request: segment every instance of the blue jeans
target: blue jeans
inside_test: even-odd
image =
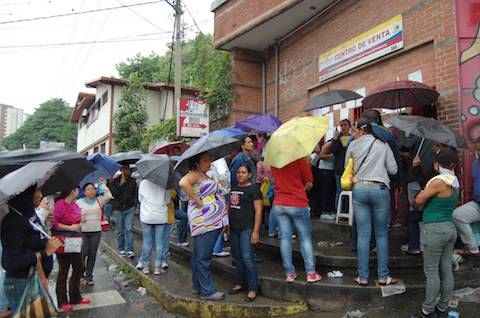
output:
[[[163,242],[163,261],[166,262],[169,255],[169,242],[171,233],[172,225],[173,224],[165,224],[165,230]]]
[[[369,275],[369,263],[370,243],[372,232],[372,218],[375,232],[376,245],[377,249],[377,271],[378,277],[382,279],[389,276],[388,261],[388,218],[390,207],[390,190],[385,185],[373,184],[356,184],[353,189],[353,203],[354,213],[357,229],[358,274],[361,279],[368,279]]]
[[[16,278],[6,277],[4,283],[4,289],[12,314],[16,312],[18,305],[19,307],[19,302],[23,294],[27,284],[27,279],[22,279]]]
[[[113,216],[114,214],[116,224],[115,225],[116,236],[118,245],[118,249],[121,250],[134,251],[133,223],[134,213],[134,208],[127,209],[129,210],[121,211],[117,210],[113,211]]]
[[[192,271],[192,278],[193,290],[200,292],[202,296],[209,296],[213,294],[217,291],[213,283],[210,271],[210,266],[214,244],[222,230],[218,229],[202,234],[193,237]]]
[[[270,211],[269,216],[269,222],[268,231],[268,235],[272,237],[278,234],[278,222],[273,211],[273,207]]]
[[[232,250],[232,255],[235,261],[236,270],[235,283],[243,287],[248,287],[248,291],[253,291],[257,292],[257,272],[256,263],[254,255],[254,249],[251,242],[252,229],[231,229],[230,236]]]
[[[216,241],[212,252],[217,254],[222,252],[223,251],[224,241],[223,235],[220,233]]]
[[[422,214],[418,211],[410,204],[408,215],[408,220],[407,224],[408,230],[408,251],[420,250],[420,234],[421,236],[420,227],[420,223],[422,220]],[[409,182],[407,186],[408,197],[409,201],[413,200],[417,194],[421,191],[421,185],[417,182]]]
[[[143,238],[142,247],[142,253],[139,261],[143,267],[148,267],[150,262],[150,257],[154,242],[155,243],[156,255],[155,263],[155,267],[157,268],[161,267],[162,261],[164,261],[164,254],[165,246],[164,241],[167,241],[168,246],[168,238],[167,233],[169,224],[148,224],[141,222],[142,230],[142,234]]]
[[[184,211],[179,209],[175,209],[175,219],[180,220],[177,224],[178,234],[178,241],[179,243],[183,243],[187,241],[188,231],[188,219],[187,212]]]
[[[0,312],[2,311],[6,311],[8,308],[9,303],[6,295],[4,289],[4,283],[6,275],[5,271],[2,267],[0,261]],[[3,252],[3,248],[1,242],[0,243],[0,259],[1,259]]]
[[[112,204],[110,203],[105,203],[103,207],[104,209],[105,217],[109,222],[110,220],[110,219],[112,212]]]
[[[335,213],[338,208],[338,202],[340,194],[342,191],[340,179],[341,179],[341,175],[339,175],[335,174],[336,189],[335,206]]]
[[[295,226],[300,243],[300,247],[304,262],[306,274],[310,274],[315,273],[315,266],[313,248],[311,236],[311,224],[310,209],[308,208],[276,205],[271,209],[278,221],[280,236],[280,248],[283,264],[286,274],[290,274],[296,271],[292,261],[292,234],[293,226]]]

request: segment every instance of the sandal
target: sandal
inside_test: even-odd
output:
[[[357,285],[361,286],[365,287],[363,286],[368,286],[368,281],[359,277],[358,277],[354,279],[354,281]]]
[[[456,253],[463,256],[479,256],[480,254],[480,253],[474,253],[472,252],[467,248],[466,247],[462,249],[456,249],[455,248],[454,253]]]
[[[378,282],[379,285],[384,286],[396,284],[398,281],[398,280],[392,277],[388,276],[387,275],[386,279],[379,279]]]

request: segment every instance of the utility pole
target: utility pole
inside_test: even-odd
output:
[[[181,19],[182,15],[181,0],[175,0],[175,19],[176,27],[175,50],[175,79],[174,100],[175,102],[173,114],[176,118],[176,125],[177,137],[180,132],[180,122],[179,118],[180,112],[181,82],[182,63],[181,59],[182,55],[182,47],[181,49],[182,41],[181,37],[182,33],[182,28],[181,30],[182,23]]]

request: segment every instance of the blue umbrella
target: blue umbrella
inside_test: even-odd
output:
[[[121,169],[122,166],[116,162],[107,155],[98,153],[88,156],[87,160],[97,169],[87,175],[81,180],[80,185],[83,185],[87,183],[97,183],[101,177],[102,178],[107,179],[113,176],[117,171]]]
[[[214,137],[230,137],[237,138],[239,137],[247,134],[246,132],[240,129],[231,127],[226,127],[228,128],[225,128],[213,131],[201,137],[201,138]]]
[[[282,124],[281,120],[274,116],[269,114],[263,115],[253,115],[243,120],[237,121],[234,128],[238,128],[248,132],[250,131],[254,131],[262,133],[272,133],[278,129]]]

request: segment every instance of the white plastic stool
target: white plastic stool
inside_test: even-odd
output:
[[[349,226],[353,226],[353,206],[352,195],[352,191],[342,191],[339,196],[338,204],[337,209],[336,222],[338,225],[340,217],[341,218],[347,218]],[[348,213],[343,213],[342,211],[344,210],[343,207],[344,202],[343,197],[346,197],[344,196],[348,197]]]

